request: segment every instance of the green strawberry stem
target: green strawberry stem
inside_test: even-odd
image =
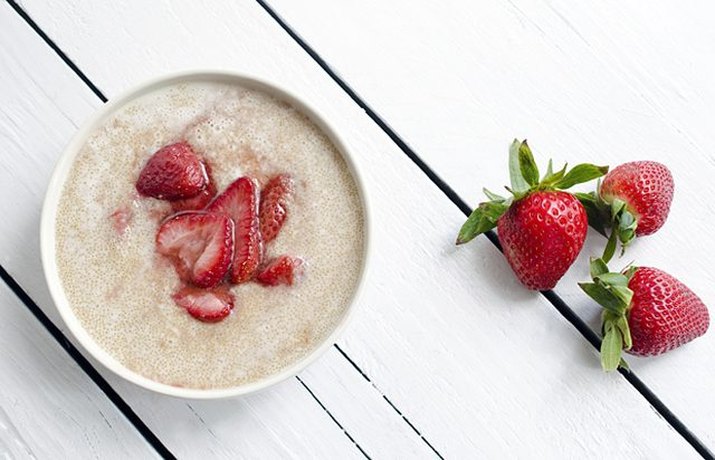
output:
[[[603,307],[602,320],[602,327],[603,337],[600,350],[601,354],[601,363],[604,370],[608,372],[615,370],[620,366],[627,368],[627,364],[621,358],[622,350],[632,348],[632,340],[628,323],[628,314],[633,295],[633,291],[627,286],[637,267],[629,267],[622,272],[610,272],[605,260],[591,258],[590,270],[593,283],[578,283],[582,290]]]
[[[539,170],[526,140],[520,141],[515,139],[509,149],[510,186],[506,189],[513,195],[507,199],[484,189],[485,193],[490,201],[480,203],[473,211],[461,228],[456,241],[457,245],[463,244],[496,227],[498,219],[507,211],[513,202],[519,200],[536,191],[565,190],[577,184],[584,183],[600,177],[608,172],[608,166],[598,166],[590,164],[580,164],[567,171],[567,164],[559,171],[554,172],[552,162],[549,161],[547,171],[543,178],[539,181]],[[586,194],[576,194],[577,196]]]
[[[604,249],[603,255],[602,255],[601,259],[606,263],[610,262],[615,252],[617,244],[618,237],[618,233],[612,229],[608,238],[607,243]]]
[[[600,181],[596,192],[586,193],[576,193],[575,195],[584,206],[588,217],[589,225],[608,239],[602,258],[606,263],[610,261],[616,250],[617,242],[621,243],[621,257],[625,252],[626,248],[634,239],[637,226],[637,220],[624,201],[616,198],[611,203],[607,203],[600,195]]]

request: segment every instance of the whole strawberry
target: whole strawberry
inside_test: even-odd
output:
[[[577,257],[584,243],[588,226],[586,213],[581,204],[572,194],[560,191],[536,191],[513,203],[503,216],[498,219],[497,224],[498,236],[504,250],[504,255],[521,282],[529,288],[536,290],[545,290],[553,288]]]
[[[604,335],[601,347],[602,367],[607,371],[615,370],[619,366],[622,348],[631,354],[643,356],[652,356],[661,354],[687,343],[705,334],[709,325],[709,314],[706,307],[698,296],[680,281],[659,269],[646,267],[631,267],[621,273],[610,273],[603,259],[596,259],[591,261],[591,275],[594,283],[580,283],[581,288],[592,298],[603,306],[603,331]]]
[[[572,264],[582,249],[586,237],[588,222],[585,208],[574,195],[559,190],[600,177],[608,171],[608,167],[601,167],[589,164],[581,164],[566,172],[566,166],[554,173],[550,162],[545,176],[539,181],[539,172],[527,143],[515,140],[510,149],[510,172],[512,197],[505,198],[484,190],[491,201],[482,203],[472,213],[461,229],[456,244],[462,244],[485,232],[497,227],[498,235],[505,257],[519,280],[528,288],[534,290],[551,290]]]
[[[620,241],[623,249],[631,243],[634,238],[652,234],[662,227],[668,216],[674,192],[674,184],[672,174],[665,165],[651,161],[635,161],[620,165],[612,170],[605,176],[597,194],[578,194],[581,201],[589,210],[589,219],[592,226],[605,235],[607,227],[612,227],[608,245],[604,254],[604,258],[607,263],[615,250],[616,240]]]

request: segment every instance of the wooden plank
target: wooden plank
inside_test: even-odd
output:
[[[159,458],[154,450],[124,416],[61,348],[4,283],[0,283],[0,313],[3,319],[0,323],[0,348],[6,351],[0,355],[0,458],[49,458],[60,452],[68,458],[104,458],[111,456],[130,458]]]
[[[246,397],[215,401],[188,401],[171,398],[149,392],[117,378],[109,378],[115,388],[131,402],[144,421],[178,458],[194,458],[201,453],[206,453],[211,458],[296,458],[340,458],[359,459],[364,457],[350,438],[353,434],[348,426],[343,432],[295,378],[264,391]],[[371,447],[370,440],[354,437],[362,449],[362,441],[367,441],[366,446]],[[376,417],[384,424],[386,420],[378,408]]]
[[[388,454],[392,457],[397,456],[405,458],[435,458],[435,452],[424,437],[420,443],[413,443],[417,436],[422,436],[395,408],[388,407],[390,403],[377,387],[356,369],[336,348],[332,348],[325,357],[301,373],[300,378],[332,413],[339,414],[342,425],[353,427],[360,426],[359,439],[369,439],[370,443],[362,447],[370,458],[379,458]],[[397,417],[386,418],[382,412],[392,409]]]
[[[0,209],[14,217],[0,221],[0,262],[31,295],[58,326],[65,327],[53,305],[43,279],[39,255],[39,214],[46,185],[54,162],[82,120],[102,103],[5,3],[0,7],[0,64],[11,71],[0,73],[0,149],[5,160],[0,164],[0,193],[13,199],[3,200]],[[276,457],[362,458],[361,454],[350,439],[297,380],[291,379],[275,388],[249,398],[225,402],[190,403],[177,399],[153,395],[104,372],[111,384],[176,456],[189,456],[203,450],[223,458],[254,458],[269,455]],[[417,435],[405,436],[407,427],[400,426],[401,418],[389,406],[370,400],[364,406],[364,413],[350,413],[352,424],[362,424],[372,431],[383,425],[385,435],[400,439],[398,452],[417,452],[428,449]],[[354,371],[326,369],[327,376],[320,381],[331,382],[338,389],[331,396],[337,401],[355,396],[353,391],[342,391],[354,377]],[[377,449],[366,439],[358,439],[367,448]],[[320,433],[320,442],[315,442],[313,433]],[[8,391],[27,391],[20,387]],[[68,408],[67,416],[76,417]],[[338,422],[343,414],[335,413]],[[75,404],[85,404],[83,399]]]
[[[543,163],[549,154],[557,163],[589,161],[614,165],[630,160],[651,159],[668,164],[676,179],[676,195],[668,223],[656,234],[634,244],[625,258],[614,263],[617,268],[629,261],[660,267],[685,281],[711,308],[715,308],[715,291],[707,256],[715,250],[710,228],[715,219],[715,206],[702,201],[715,193],[715,156],[710,145],[715,69],[711,59],[715,51],[714,4],[705,0],[640,7],[613,0],[599,5],[560,1],[532,2],[443,2],[438,5],[372,1],[339,3],[320,0],[303,3],[275,0],[270,3],[463,198],[474,207],[482,199],[481,186],[497,189],[508,181],[505,154],[510,138],[527,136]],[[657,359],[629,358],[629,362],[643,380],[712,450],[715,444],[715,396],[708,385],[715,379],[715,335],[711,332],[694,343]],[[605,240],[592,233],[579,260],[555,291],[595,329],[599,330],[599,309],[580,292],[575,283],[588,278],[587,258],[601,251]]]
[[[368,287],[354,321],[340,345],[373,382],[444,456],[462,456],[471,452],[495,456],[508,451],[515,455],[618,456],[695,456],[692,449],[618,376],[603,376],[583,356],[593,356],[592,348],[541,298],[516,289],[494,248],[483,241],[459,253],[451,249],[453,230],[463,217],[366,116],[325,75],[254,2],[226,3],[209,10],[189,1],[139,7],[73,3],[58,9],[37,2],[26,7],[70,56],[109,96],[138,78],[189,66],[232,66],[270,78],[307,97],[331,118],[357,155],[356,161],[366,174],[376,225],[374,241],[376,255],[370,268]],[[366,426],[345,427],[357,439],[371,441]],[[356,406],[332,403],[330,409],[354,411]],[[392,453],[391,446],[377,446],[366,451]],[[330,399],[325,392],[341,390],[327,384],[320,397]],[[151,46],[132,37],[151,37]],[[120,46],[123,53],[106,54]]]

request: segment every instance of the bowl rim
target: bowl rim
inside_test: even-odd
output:
[[[328,350],[337,340],[346,327],[364,290],[367,266],[371,250],[371,232],[372,220],[364,180],[354,160],[354,155],[325,115],[311,104],[284,87],[266,78],[233,70],[195,69],[165,74],[134,85],[108,101],[88,118],[74,135],[57,160],[44,197],[40,226],[40,241],[42,265],[46,282],[57,310],[72,334],[86,351],[106,368],[124,379],[153,392],[186,399],[220,399],[249,394],[265,389],[296,375]],[[90,135],[99,125],[127,103],[167,86],[191,81],[208,81],[238,84],[247,88],[259,90],[287,103],[306,116],[329,138],[344,160],[355,182],[363,212],[363,253],[358,279],[349,302],[340,320],[322,342],[301,359],[276,373],[246,384],[226,388],[204,389],[173,386],[153,380],[129,369],[101,347],[81,324],[79,319],[72,310],[64,291],[57,267],[56,252],[55,224],[59,202],[65,182],[76,157]]]

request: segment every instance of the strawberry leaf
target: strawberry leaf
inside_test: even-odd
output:
[[[619,229],[628,229],[635,224],[636,220],[632,214],[627,209],[623,209],[619,216]]]
[[[481,203],[471,214],[463,225],[456,240],[456,244],[459,245],[470,241],[480,234],[487,232],[495,227],[498,219],[505,213],[511,204],[511,199],[504,201],[493,201]]]
[[[621,333],[623,340],[623,345],[626,350],[630,350],[632,347],[632,338],[631,336],[628,322],[625,316],[622,316],[617,319],[615,323]]]
[[[605,321],[604,328],[605,333],[601,345],[601,362],[603,370],[607,372],[616,370],[621,360],[621,356],[623,344],[623,337],[619,328],[611,321]]]
[[[611,260],[615,252],[616,247],[618,238],[618,233],[615,229],[611,229],[611,232],[606,245],[603,253],[602,258],[607,264]]]
[[[566,170],[568,165],[564,164],[563,168],[555,173],[548,171],[544,177],[539,185],[545,187],[551,188],[563,178],[566,173]],[[550,161],[550,167],[551,165],[551,159]]]
[[[608,166],[598,166],[590,164],[579,164],[573,168],[560,180],[554,184],[555,187],[561,189],[567,189],[575,185],[587,182],[602,176],[608,172]]]
[[[609,272],[609,269],[604,260],[597,258],[591,258],[590,263],[590,274],[593,279],[601,275]]]
[[[604,236],[606,236],[606,228],[612,219],[609,211],[605,204],[600,200],[595,192],[585,193],[578,192],[574,194],[584,207],[587,214],[589,225]]]
[[[622,293],[617,294],[603,283],[598,281],[594,283],[577,283],[585,293],[605,309],[617,315],[622,315],[626,310],[629,304],[624,302]]]
[[[521,142],[515,139],[509,149],[509,167],[511,187],[508,189],[514,194],[527,192],[530,187],[522,174],[519,161],[519,154]]]
[[[622,200],[618,198],[615,198],[611,203],[611,217],[613,222],[615,222],[621,212],[625,209],[626,203]]]
[[[590,265],[590,270],[594,283],[578,283],[582,290],[604,308],[602,315],[604,337],[601,344],[601,361],[604,371],[612,371],[620,367],[628,370],[628,364],[621,358],[622,348],[630,349],[632,345],[632,339],[627,319],[627,312],[632,300],[633,292],[628,286],[632,273],[631,268],[621,273],[609,272],[606,263],[603,259],[592,259]]]
[[[615,272],[610,272],[601,274],[594,278],[594,279],[602,282],[612,287],[619,286],[623,287],[627,287],[628,281],[627,277],[623,274]]]
[[[637,221],[631,212],[630,212],[624,207],[617,217],[618,226],[617,229],[618,237],[622,245],[622,253],[625,252],[625,247],[629,245],[636,236],[635,232],[637,228]]]
[[[626,361],[622,358],[621,357],[618,367],[627,371],[630,371],[630,368]]]
[[[630,280],[638,269],[638,267],[630,265],[623,271],[623,274],[628,278],[629,282]]]
[[[632,290],[626,286],[612,285],[614,286],[610,286],[610,292],[619,299],[625,307],[624,308],[624,312],[630,305],[634,294]]]
[[[483,188],[483,192],[491,201],[495,201],[497,202],[502,201],[506,201],[507,198],[504,197],[492,192],[485,188]]]
[[[599,277],[604,276],[611,274],[606,261],[601,258],[590,257],[589,261],[589,265],[590,275],[593,280],[597,280]]]
[[[549,159],[547,167],[547,170],[542,181],[543,182],[549,177],[553,175],[553,164],[552,159]]]
[[[586,193],[582,192],[575,192],[574,195],[575,196],[580,200],[585,207],[586,203],[595,203],[597,202],[597,198],[595,192],[590,192]]]
[[[519,148],[518,155],[520,171],[525,181],[531,186],[536,186],[539,182],[539,172],[532,153],[525,139],[521,144]]]

